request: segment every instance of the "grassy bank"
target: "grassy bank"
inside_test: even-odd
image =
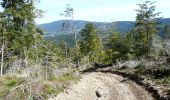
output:
[[[3,100],[46,100],[49,98],[55,97],[56,96],[70,85],[71,83],[76,82],[78,81],[80,77],[76,75],[72,72],[73,73],[65,73],[58,76],[50,76],[49,78],[45,79],[35,79],[29,80],[29,78],[28,77],[24,78],[18,77],[14,75],[10,76],[11,75],[4,75],[4,76],[0,78],[0,99]]]

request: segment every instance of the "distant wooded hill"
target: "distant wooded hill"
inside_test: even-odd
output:
[[[72,44],[74,37],[73,32],[69,31],[65,32],[62,27],[64,22],[69,21],[67,20],[59,20],[61,21],[56,21],[49,23],[47,23],[39,25],[39,26],[44,32],[45,37],[54,39],[55,40],[58,42],[63,40],[67,42],[68,43]],[[99,30],[102,37],[107,37],[109,32],[109,31],[113,30],[119,32],[123,35],[125,34],[132,29],[135,23],[136,22],[130,21],[118,21],[114,22],[92,22],[97,28]],[[159,36],[163,36],[165,34],[162,31],[164,26],[167,25],[169,25],[170,27],[170,18],[163,18],[165,19],[160,19],[158,22],[158,29],[161,31],[157,34],[159,34]],[[77,33],[90,21],[79,20],[74,21]],[[80,36],[78,33],[78,37]]]

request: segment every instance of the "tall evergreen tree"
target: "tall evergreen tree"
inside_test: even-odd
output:
[[[106,48],[107,46],[107,54],[109,62],[112,62],[110,63],[114,62],[119,59],[124,60],[130,59],[128,57],[128,53],[130,53],[131,43],[130,45],[131,41],[131,38],[128,38],[128,35],[125,39],[121,39],[123,38],[121,37],[119,32],[113,32],[109,37],[107,41]]]
[[[36,32],[36,30],[34,22],[35,16],[36,18],[35,12],[34,1],[32,0],[3,0],[1,4],[1,5],[4,10],[0,15],[1,32],[0,35],[4,37],[2,38],[1,39],[1,40],[4,46],[3,47],[3,51],[5,52],[1,53],[1,56],[7,55],[9,56],[1,57],[5,60],[8,60],[6,65],[9,65],[10,63],[10,58],[12,58],[12,56],[17,56],[17,58],[22,58],[25,62],[25,63],[27,62],[26,57],[27,59],[27,54],[29,49],[34,43],[34,35]],[[1,58],[1,72],[3,71],[2,67],[4,61],[3,62]],[[5,53],[7,54],[4,54]]]
[[[170,39],[170,26],[166,25],[165,25],[163,29],[163,33],[165,34],[164,37],[164,39]]]
[[[155,13],[155,10],[156,6],[155,8],[154,3],[156,2],[146,1],[145,2],[141,4],[136,4],[140,7],[139,8],[137,11],[136,9],[137,13],[136,20],[134,30],[133,28],[134,36],[133,34],[135,41],[135,47],[137,50],[137,55],[139,56],[143,55],[141,56],[149,56],[150,50],[151,47],[153,42],[153,38],[157,35],[157,31],[158,32],[156,28],[157,22],[158,17],[160,13]]]
[[[90,62],[94,62],[97,61],[97,56],[101,51],[101,45],[99,37],[97,34],[97,31],[95,27],[92,23],[87,23],[84,28],[80,31],[81,37],[82,35],[82,38],[80,42],[80,48],[83,55],[88,55],[90,59]]]

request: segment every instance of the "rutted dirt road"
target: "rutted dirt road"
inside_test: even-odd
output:
[[[87,73],[83,75],[82,74],[82,79],[78,83],[73,85],[62,93],[61,93],[55,98],[49,100],[154,100],[150,94],[146,92],[143,88],[128,80],[120,76],[112,74],[107,74],[98,72],[94,72],[92,73]]]

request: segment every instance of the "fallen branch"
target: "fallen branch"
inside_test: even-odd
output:
[[[14,91],[19,88],[28,86],[29,85],[33,83],[35,83],[43,79],[39,79],[26,83],[22,84],[16,87],[13,88],[13,90],[12,88],[10,92]]]

